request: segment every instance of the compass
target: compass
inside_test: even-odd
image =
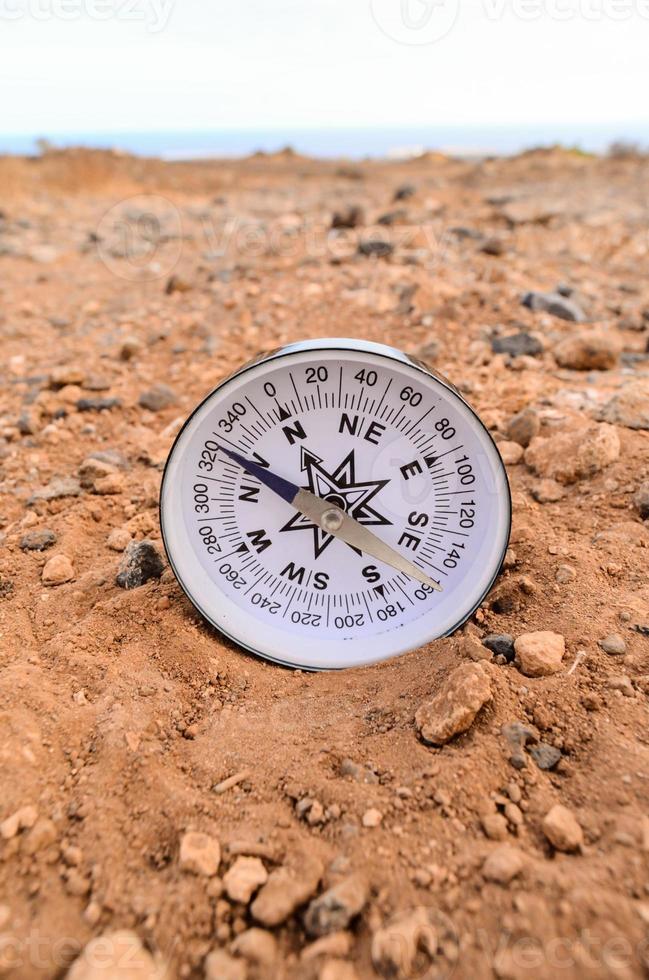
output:
[[[191,414],[172,447],[163,476],[160,503],[161,529],[168,558],[182,589],[207,620],[242,647],[275,662],[310,670],[363,665],[392,657],[456,630],[484,599],[500,569],[510,534],[511,502],[505,467],[486,427],[452,384],[425,364],[387,346],[358,340],[324,339],[296,343],[265,354],[240,369],[215,388]]]

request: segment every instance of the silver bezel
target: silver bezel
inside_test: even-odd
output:
[[[511,529],[511,496],[506,471],[491,435],[469,403],[449,380],[424,362],[389,346],[368,341],[343,338],[326,338],[292,343],[260,354],[224,379],[207,394],[190,414],[175,439],[166,462],[161,483],[159,506],[159,517],[163,543],[170,566],[179,584],[188,598],[205,619],[221,633],[241,647],[267,660],[286,666],[298,667],[306,670],[342,669],[346,666],[360,666],[359,662],[334,666],[304,664],[282,659],[256,647],[228,630],[202,607],[185,583],[174,559],[173,549],[169,544],[169,536],[165,528],[164,505],[165,487],[175,450],[185,431],[203,407],[216,393],[236,379],[264,363],[299,354],[320,351],[365,353],[403,363],[416,371],[429,376],[452,393],[454,397],[461,401],[480,426],[495,452],[494,457],[502,469],[503,485],[506,492],[506,532],[500,558],[494,565],[493,575],[475,603],[451,628],[441,635],[451,635],[470,618],[489,592],[500,571],[507,548]],[[392,656],[401,655],[413,646],[394,649]],[[368,658],[361,663],[374,663],[378,658]]]

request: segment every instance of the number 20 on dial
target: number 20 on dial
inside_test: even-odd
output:
[[[297,343],[266,354],[226,379],[194,410],[172,447],[163,477],[160,503],[161,525],[166,550],[177,580],[196,607],[215,627],[250,651],[281,664],[310,669],[342,668],[375,662],[404,652],[457,629],[483,600],[499,571],[510,538],[511,502],[505,469],[488,431],[454,387],[425,365],[390,347],[362,341],[334,339]]]

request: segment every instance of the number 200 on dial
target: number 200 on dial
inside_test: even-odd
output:
[[[199,611],[218,629],[247,649],[272,661],[309,669],[339,668],[372,663],[404,652],[457,629],[484,599],[500,568],[510,535],[511,505],[507,478],[500,456],[484,425],[452,385],[421,363],[392,348],[367,342],[335,339],[297,343],[265,355],[225,380],[193,412],[175,442],[165,468],[160,501],[161,526],[166,550],[177,580]],[[292,502],[293,491],[306,491]],[[310,507],[298,508],[303,497]]]

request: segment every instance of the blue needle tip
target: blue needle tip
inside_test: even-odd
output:
[[[219,444],[220,450],[231,459],[288,503],[292,503],[300,489],[298,486],[273,473],[267,468]]]

